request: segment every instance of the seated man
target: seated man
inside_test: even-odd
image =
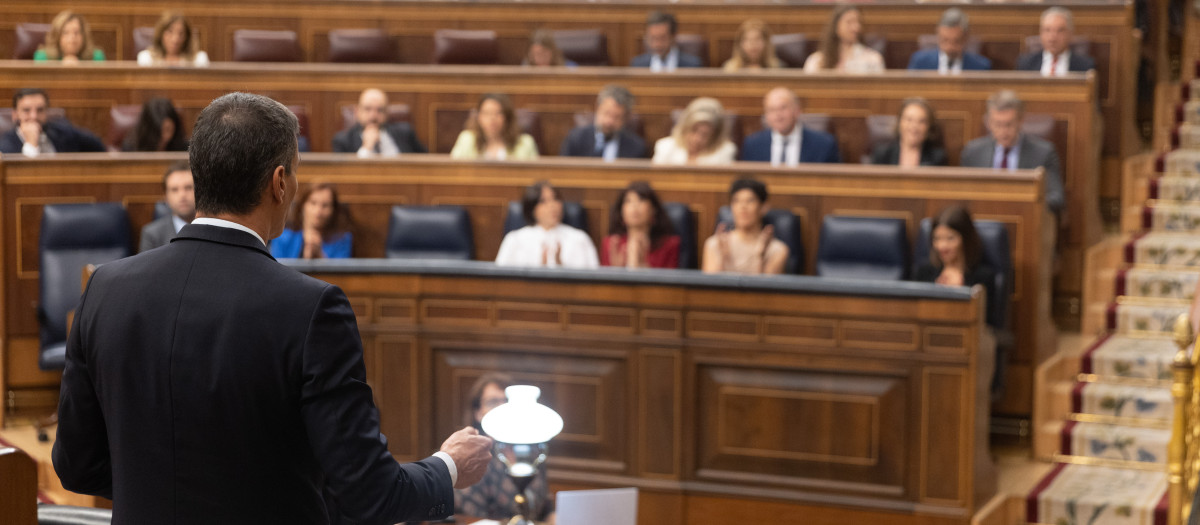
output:
[[[594,123],[573,129],[564,140],[559,152],[560,156],[589,157],[601,157],[606,161],[611,161],[617,158],[645,158],[645,144],[642,139],[624,128],[627,119],[632,112],[634,97],[625,87],[613,84],[604,87],[598,95]]]
[[[673,14],[655,11],[648,16],[646,23],[645,44],[648,52],[637,56],[631,61],[631,67],[648,67],[654,72],[671,72],[678,68],[695,68],[702,67],[702,63],[699,58],[681,51],[675,44],[675,39],[677,32],[677,22]]]
[[[164,199],[171,212],[168,216],[160,217],[142,228],[138,252],[144,252],[167,244],[181,229],[195,218],[195,203],[193,179],[189,162],[184,160],[173,163],[163,176]]]
[[[357,157],[364,158],[376,156],[393,157],[403,153],[426,153],[427,149],[418,140],[409,124],[400,122],[388,123],[387,109],[389,102],[387,96],[382,90],[371,88],[362,91],[355,110],[357,124],[336,134],[332,143],[333,151],[337,153],[357,153]]]
[[[20,153],[33,158],[40,154],[78,152],[105,152],[106,148],[100,139],[90,132],[72,125],[64,119],[49,120],[47,110],[49,103],[48,95],[44,90],[35,88],[17,90],[13,97],[13,118],[15,125],[13,129],[0,136],[0,153]]]
[[[990,96],[987,102],[986,124],[990,135],[973,140],[964,147],[961,154],[961,165],[965,167],[978,167],[1010,170],[1043,167],[1045,171],[1045,196],[1048,209],[1059,215],[1064,207],[1065,200],[1061,172],[1061,162],[1053,144],[1043,139],[1022,133],[1021,126],[1024,113],[1023,103],[1012,90],[1002,90]]]
[[[1083,72],[1096,68],[1093,58],[1072,53],[1069,46],[1073,36],[1073,18],[1071,12],[1065,8],[1056,6],[1046,9],[1041,16],[1039,35],[1043,50],[1021,56],[1018,60],[1017,69],[1025,71],[1040,71],[1043,76],[1054,76],[1063,75],[1069,72]]]
[[[984,56],[964,50],[968,39],[969,19],[961,9],[954,7],[944,11],[936,29],[938,48],[918,51],[911,56],[907,69],[914,70],[936,70],[941,74],[961,73],[966,70],[990,70],[992,62]]]
[[[831,134],[807,129],[800,125],[799,118],[802,113],[802,105],[800,99],[789,88],[777,87],[768,92],[764,99],[764,119],[769,128],[751,135],[744,140],[742,148],[742,160],[749,161],[770,162],[774,166],[795,166],[801,163],[841,163],[837,141]]]

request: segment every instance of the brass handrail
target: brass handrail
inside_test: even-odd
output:
[[[1169,506],[1167,523],[1171,525],[1183,525],[1190,515],[1192,498],[1196,485],[1197,475],[1196,449],[1198,428],[1195,422],[1200,421],[1200,405],[1195,398],[1200,391],[1197,387],[1195,370],[1200,352],[1191,351],[1195,338],[1189,317],[1185,312],[1177,318],[1174,327],[1174,339],[1179,348],[1172,363],[1172,385],[1171,390],[1174,402],[1174,415],[1168,453]]]

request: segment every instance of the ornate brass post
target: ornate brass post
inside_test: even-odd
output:
[[[1188,314],[1181,314],[1177,319],[1174,326],[1174,339],[1179,349],[1174,358],[1172,366],[1173,385],[1171,389],[1174,402],[1174,416],[1168,455],[1168,466],[1169,498],[1168,525],[1184,525],[1190,511],[1191,495],[1188,486],[1190,449],[1195,445],[1190,438],[1194,422],[1191,416],[1193,396],[1194,366],[1189,351],[1193,345],[1194,336]]]

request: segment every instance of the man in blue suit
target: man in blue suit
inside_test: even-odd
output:
[[[672,14],[654,10],[647,18],[644,42],[648,52],[637,56],[631,61],[631,67],[649,68],[654,72],[672,72],[678,68],[698,68],[704,66],[698,57],[682,52],[676,45],[677,21]]]
[[[935,70],[942,74],[952,74],[972,70],[991,70],[990,60],[980,55],[964,50],[968,37],[968,16],[960,9],[955,7],[945,10],[936,29],[938,49],[929,49],[918,51],[911,56],[907,69],[914,70]]]
[[[747,161],[770,162],[774,166],[795,166],[801,163],[841,163],[837,141],[831,134],[805,129],[799,123],[799,118],[802,113],[801,101],[792,91],[783,87],[777,87],[768,92],[764,99],[764,119],[768,128],[751,135],[744,140],[742,148],[742,160]]]

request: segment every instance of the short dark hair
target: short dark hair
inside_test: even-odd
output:
[[[207,215],[230,214],[247,214],[260,204],[262,193],[276,167],[281,166],[290,174],[297,154],[298,122],[296,116],[279,102],[264,96],[235,92],[219,97],[201,112],[195,124],[189,155],[193,171],[196,205],[197,210]]]
[[[945,209],[934,218],[931,225],[931,235],[930,239],[932,244],[932,233],[937,227],[942,226],[948,227],[958,233],[962,239],[963,260],[967,270],[974,268],[982,261],[983,253],[982,242],[975,227],[971,215],[965,206],[955,205]],[[936,250],[930,249],[930,262],[936,267],[941,268],[943,264]]]
[[[752,178],[747,177],[736,180],[732,184],[728,194],[731,201],[735,194],[744,189],[748,189],[753,192],[760,202],[760,204],[766,202],[768,198],[768,193],[765,184]]]
[[[662,24],[667,24],[670,35],[677,35],[677,21],[673,14],[660,11],[652,11],[647,17],[645,25],[648,26]]]
[[[656,244],[660,240],[675,233],[673,226],[659,198],[648,182],[642,181],[633,181],[623,191],[619,193],[613,205],[610,215],[609,235],[627,235],[627,226],[624,222],[622,211],[625,198],[630,193],[634,193],[642,200],[648,201],[652,204],[654,220],[650,228],[651,245]]]
[[[50,100],[46,91],[40,88],[23,88],[16,91],[13,96],[13,109],[16,109],[19,100],[27,96],[40,95],[43,97],[48,105]]]
[[[547,181],[538,181],[526,188],[522,197],[522,215],[527,226],[536,224],[536,219],[534,216],[534,209],[540,201],[544,187],[552,190],[556,198],[561,201],[562,199],[560,191]]]
[[[171,173],[183,171],[191,172],[190,164],[188,160],[179,160],[170,164],[162,176],[162,185],[164,193],[167,187],[167,181]]]

